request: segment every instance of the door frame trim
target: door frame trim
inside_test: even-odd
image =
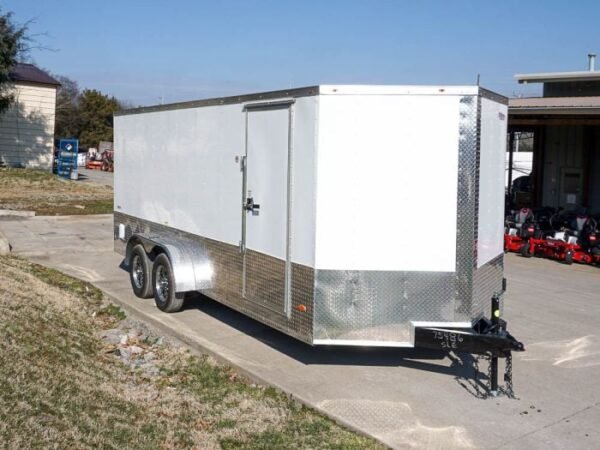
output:
[[[285,106],[289,106],[295,103],[295,99],[285,99],[281,100],[268,101],[260,102],[256,102],[247,104],[243,106],[243,111],[248,112],[249,110],[253,110],[267,108],[279,108]],[[246,130],[247,132],[247,127]]]
[[[286,208],[286,228],[284,284],[284,311],[274,311],[286,315],[288,319],[291,318],[291,277],[292,265],[291,256],[292,208],[293,162],[294,105],[295,99],[285,99],[287,100],[271,101],[248,104],[244,106],[243,110],[245,114],[245,145],[244,154],[241,159],[242,183],[241,209],[242,213],[242,225],[240,247],[242,255],[242,289],[241,296],[246,300],[246,278],[247,274],[246,261],[247,249],[246,245],[247,223],[247,211],[245,207],[247,199],[247,170],[249,123],[249,113],[267,109],[288,109],[288,117],[287,167]],[[252,303],[259,304],[257,301]]]

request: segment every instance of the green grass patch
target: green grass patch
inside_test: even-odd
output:
[[[0,168],[0,185],[7,185],[13,180],[21,180],[30,183],[52,183],[58,181],[56,176],[49,172],[49,171],[33,169],[11,168]]]
[[[110,304],[97,311],[97,316],[102,317],[106,317],[113,318],[119,321],[125,320],[127,316],[123,310],[120,307],[113,304]]]
[[[57,176],[45,171],[29,169],[0,168],[0,209],[21,210],[28,210],[35,211],[37,215],[73,215],[113,213],[113,191],[111,187],[103,185],[78,181],[65,180]]]
[[[103,298],[103,294],[101,290],[89,283],[75,278],[65,274],[57,270],[23,260],[21,260],[21,266],[23,270],[32,274],[37,278],[51,286],[55,287],[68,292],[95,305],[99,305]]]
[[[110,214],[114,212],[114,207],[113,198],[108,199],[63,201],[42,203],[33,205],[36,215],[43,216],[70,215]]]

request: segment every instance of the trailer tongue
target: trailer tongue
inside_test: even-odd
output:
[[[501,314],[500,304],[505,289],[501,293],[495,294],[491,301],[491,319],[482,318],[469,330],[458,328],[415,327],[415,347],[470,353],[477,355],[483,355],[489,359],[488,386],[489,395],[494,397],[503,392],[509,397],[514,398],[512,378],[512,351],[525,351],[524,344],[516,339],[508,332],[506,321],[500,318]],[[506,358],[504,378],[505,386],[500,391],[498,381],[498,358]]]

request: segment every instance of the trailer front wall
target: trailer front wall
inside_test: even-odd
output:
[[[455,322],[455,278],[457,247],[457,199],[460,129],[461,95],[323,95],[320,102],[317,192],[317,283],[315,325],[315,341],[321,343],[341,343],[381,345],[411,345],[411,321]],[[477,118],[474,113],[470,118],[473,129]]]
[[[434,93],[417,95],[323,95],[320,102],[317,191],[317,227],[315,321],[315,343],[362,345],[412,345],[412,327],[416,324],[468,326],[480,317],[492,294],[502,287],[502,175],[506,121],[499,115],[507,110],[494,99],[483,99],[476,88],[471,95],[454,95]]]

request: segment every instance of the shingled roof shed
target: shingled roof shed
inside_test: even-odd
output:
[[[0,115],[0,165],[6,166],[35,168],[51,170],[52,166],[56,104],[56,92],[61,83],[44,71],[32,64],[20,63],[13,68],[9,74],[15,101],[9,109]]]

